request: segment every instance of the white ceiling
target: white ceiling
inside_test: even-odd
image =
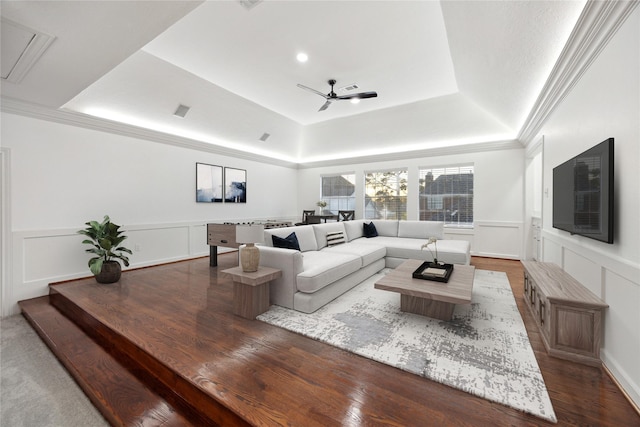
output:
[[[42,1],[2,1],[2,17],[56,38],[20,83],[2,82],[2,96],[38,104],[88,114],[227,147],[296,162],[361,156],[368,153],[418,150],[434,146],[513,139],[517,135],[551,71],[586,2],[579,1],[264,1],[247,10],[236,1],[187,2],[183,1]],[[325,99],[296,87],[297,82],[327,94],[329,78],[338,80],[336,88],[355,83],[361,91],[377,91],[378,96],[355,105],[345,101],[333,103],[327,111],[317,112]],[[183,120],[172,115],[180,103],[192,108]],[[298,63],[294,57],[300,52],[308,53],[308,63]],[[264,132],[272,135],[266,142],[258,141]]]

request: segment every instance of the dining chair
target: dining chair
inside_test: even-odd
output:
[[[353,210],[339,210],[338,213],[338,221],[347,221],[354,220],[355,218],[355,211]]]
[[[297,226],[302,225],[306,225],[310,223],[309,221],[309,217],[312,216],[314,216],[315,212],[315,210],[303,210],[302,218],[302,222],[294,224]]]

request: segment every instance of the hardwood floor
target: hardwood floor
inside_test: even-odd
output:
[[[72,362],[64,363],[90,395],[98,384],[103,390],[92,400],[113,425],[194,425],[391,426],[506,425],[517,426],[552,425],[540,419],[275,327],[233,315],[233,283],[219,272],[237,264],[237,253],[220,254],[218,267],[209,267],[209,259],[205,258],[125,272],[119,284],[98,286],[93,279],[78,280],[52,286],[51,297],[37,300],[42,314],[39,318],[34,301],[21,304],[24,313],[60,358]],[[533,320],[523,305],[523,271],[519,261],[472,258],[476,268],[507,272],[560,425],[640,426],[640,417],[603,370],[548,357]],[[86,350],[92,344],[71,333],[56,343],[55,329],[68,331],[73,327],[63,326],[48,301],[73,321],[118,363],[106,364],[106,358]],[[131,402],[139,402],[140,410],[128,417],[117,411],[131,412]],[[149,389],[158,395],[149,397]]]

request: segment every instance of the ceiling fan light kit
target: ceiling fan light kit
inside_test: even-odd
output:
[[[331,88],[330,93],[325,94],[309,87],[299,84],[296,85],[301,88],[321,96],[327,101],[322,105],[318,111],[324,111],[330,106],[332,102],[342,100],[351,100],[355,103],[359,102],[360,99],[364,99],[377,97],[377,93],[374,91],[364,92],[342,95],[338,96],[334,91],[334,86],[336,83],[336,79],[331,79],[327,81]],[[354,84],[342,89],[349,90],[349,88],[358,88],[358,86]]]

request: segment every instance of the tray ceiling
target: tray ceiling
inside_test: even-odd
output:
[[[19,84],[2,80],[3,96],[134,125],[201,141],[293,161],[356,156],[397,145],[399,149],[419,149],[437,145],[514,139],[522,126],[584,7],[585,1],[441,1],[264,1],[247,8],[236,1],[184,2],[3,2],[2,17],[55,37],[55,41]],[[345,101],[333,103],[327,111],[317,112],[325,99],[295,86],[300,83],[327,94],[329,78],[338,80],[336,88],[357,83],[360,91],[377,91],[378,97],[355,104]],[[179,105],[191,107],[184,118],[173,116]],[[295,59],[301,51],[310,57],[304,64]],[[266,142],[259,139],[264,133],[271,135]],[[398,139],[394,139],[391,129],[397,129]]]

